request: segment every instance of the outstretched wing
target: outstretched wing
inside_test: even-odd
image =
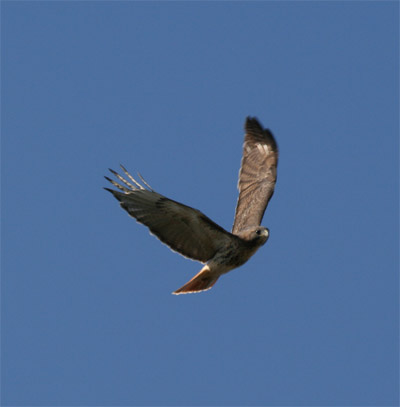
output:
[[[148,227],[152,233],[173,250],[194,260],[205,262],[212,258],[219,249],[236,237],[222,228],[198,210],[169,199],[156,192],[140,177],[144,186],[134,179],[122,165],[121,167],[126,175],[126,179],[114,171],[110,170],[121,183],[115,181],[107,177],[104,177],[122,192],[104,188],[114,195],[120,202],[121,207],[139,222]]]
[[[278,149],[277,144],[271,132],[261,126],[257,119],[248,117],[245,124],[245,136],[241,166],[238,185],[239,193],[234,223],[231,233],[235,234],[247,228],[260,225],[263,216],[268,203],[273,194],[277,176]]]

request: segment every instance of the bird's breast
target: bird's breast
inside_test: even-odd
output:
[[[229,271],[242,265],[248,261],[252,255],[254,255],[257,250],[260,246],[252,246],[243,243],[239,241],[230,244],[218,251],[215,256],[211,259],[209,264],[212,268],[217,267],[224,273]]]

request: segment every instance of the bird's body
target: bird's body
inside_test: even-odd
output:
[[[220,276],[234,269],[239,267],[248,261],[253,254],[267,241],[269,234],[267,228],[259,228],[263,234],[259,236],[255,236],[250,239],[244,239],[238,236],[237,239],[232,238],[230,244],[222,247],[207,263],[196,276],[179,289],[174,292],[174,294],[189,293],[207,290],[211,288],[216,282]]]
[[[123,192],[108,189],[131,216],[148,227],[152,233],[173,250],[187,257],[206,264],[198,274],[183,286],[174,292],[174,294],[190,293],[211,289],[220,276],[242,265],[269,239],[269,229],[260,226],[266,206],[273,193],[276,180],[276,171],[278,156],[278,148],[271,132],[262,128],[255,118],[247,118],[245,127],[246,131],[241,170],[239,174],[239,196],[232,233],[225,230],[199,211],[158,194],[141,178],[143,185],[137,181],[121,166],[126,178],[111,170],[121,183],[105,178]]]

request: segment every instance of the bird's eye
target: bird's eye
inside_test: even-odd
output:
[[[257,232],[256,233],[257,235],[261,235],[261,230],[259,229],[255,231]]]

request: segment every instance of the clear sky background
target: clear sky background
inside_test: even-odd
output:
[[[385,406],[398,404],[398,254],[399,4],[393,2],[1,2],[2,121],[2,405],[16,406],[259,405],[277,406],[366,405]],[[135,174],[138,170],[159,193],[199,209],[230,231],[237,197],[236,185],[242,150],[244,120],[247,115],[257,116],[275,135],[280,148],[277,189],[262,223],[272,231],[268,242],[245,266],[221,278],[212,290],[196,295],[174,296],[170,293],[191,278],[202,266],[170,251],[122,210],[115,199],[103,189],[108,167],[117,169],[120,162]]]

